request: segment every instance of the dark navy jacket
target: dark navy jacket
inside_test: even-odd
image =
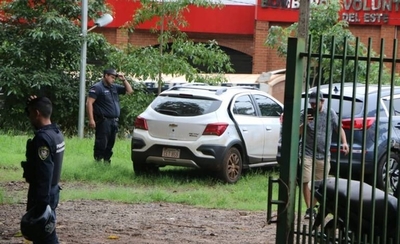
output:
[[[118,118],[120,115],[119,94],[126,94],[126,88],[123,86],[118,84],[114,84],[110,86],[106,86],[102,80],[93,85],[89,90],[88,96],[95,99],[93,106],[93,112],[95,117],[100,117],[100,118],[104,117],[109,118]]]
[[[45,208],[50,202],[51,189],[58,185],[60,178],[63,159],[65,146],[64,137],[62,132],[56,124],[50,124],[52,125],[47,125],[36,131],[33,139],[29,139],[27,142],[26,159],[27,157],[26,165],[24,168],[24,177],[29,184],[28,199],[28,203],[27,210],[36,205]]]

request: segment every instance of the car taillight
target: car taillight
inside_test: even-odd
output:
[[[219,136],[223,134],[228,126],[228,124],[226,123],[211,123],[213,124],[208,124],[205,129],[203,133],[203,135],[215,135]]]
[[[145,119],[141,117],[137,117],[135,121],[135,129],[149,130],[148,129],[147,123]]]
[[[353,125],[354,130],[362,130],[364,125],[364,119],[362,118],[354,118],[354,122]],[[351,119],[343,119],[342,121],[342,125],[343,129],[351,129]],[[375,118],[371,117],[367,117],[365,122],[366,128],[364,129],[369,129],[375,121]]]

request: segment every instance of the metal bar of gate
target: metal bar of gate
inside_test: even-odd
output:
[[[286,68],[286,76],[284,100],[284,118],[282,126],[282,145],[283,145],[281,154],[282,156],[282,164],[280,167],[280,176],[282,184],[279,184],[279,199],[286,202],[286,205],[278,205],[278,219],[276,237],[276,244],[287,243],[293,243],[294,223],[294,210],[295,198],[296,178],[298,158],[298,141],[291,139],[299,137],[299,131],[300,119],[298,111],[300,111],[301,97],[303,81],[303,63],[300,57],[300,52],[304,51],[305,43],[304,38],[288,38],[288,50]]]

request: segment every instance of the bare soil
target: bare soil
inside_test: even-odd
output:
[[[208,209],[179,204],[163,203],[129,204],[107,201],[78,200],[80,201],[61,201],[57,210],[57,232],[61,243],[79,243],[102,244],[115,243],[120,244],[143,243],[150,244],[173,243],[197,243],[240,244],[275,243],[276,225],[266,225],[266,211],[251,211]],[[19,221],[25,211],[25,202],[9,205],[0,205],[0,244],[28,243],[21,235],[19,229]],[[20,194],[27,191],[26,186],[23,182],[12,182],[2,185],[8,194]]]

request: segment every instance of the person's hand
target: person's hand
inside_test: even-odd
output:
[[[27,104],[28,104],[33,100],[37,98],[37,96],[35,95],[30,95],[27,100]]]
[[[125,74],[120,74],[122,73],[118,74],[118,78],[122,80],[126,80],[125,76],[123,75]]]
[[[96,126],[96,124],[94,120],[92,119],[93,120],[89,120],[89,127],[94,129]]]
[[[345,144],[342,144],[342,150],[345,155],[347,155],[349,152],[349,147],[347,143],[343,143]]]

